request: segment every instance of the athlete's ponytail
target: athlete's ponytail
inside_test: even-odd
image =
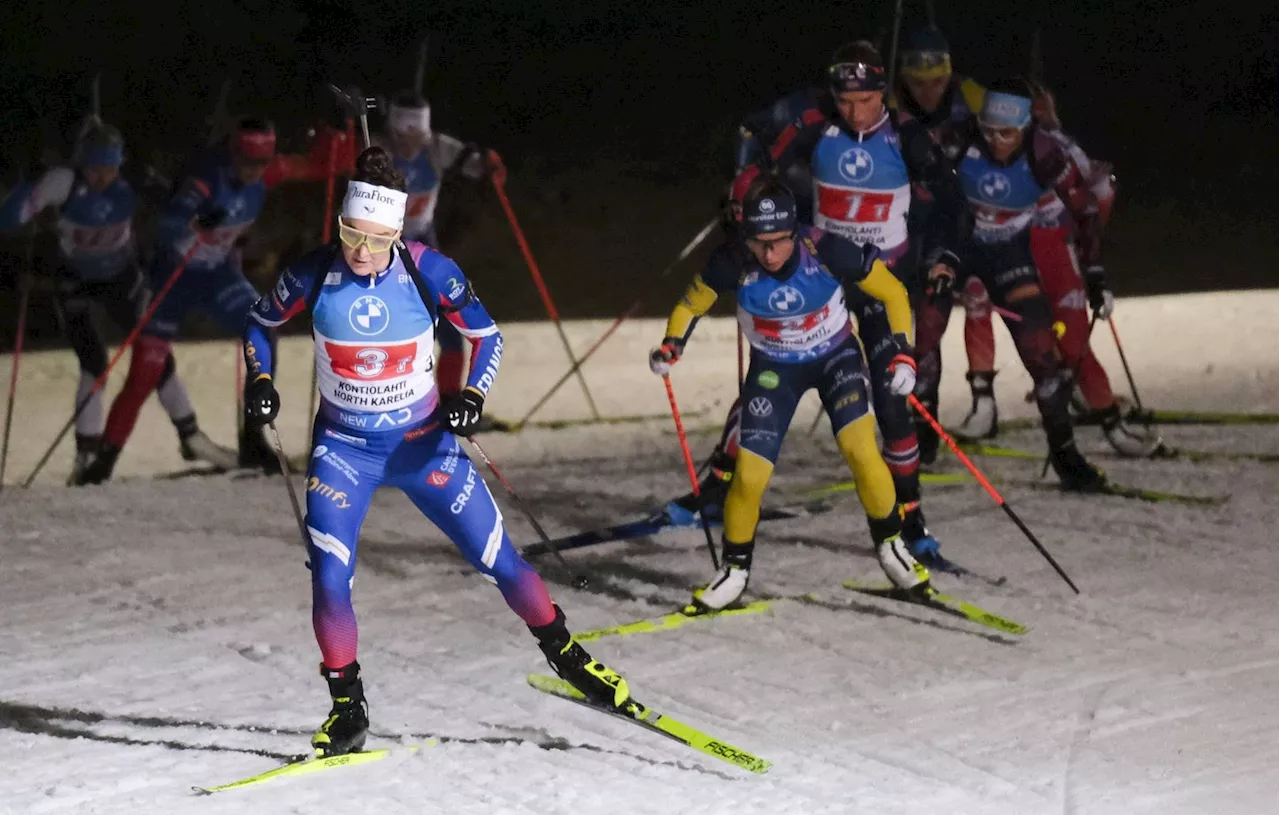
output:
[[[395,166],[392,158],[386,150],[376,145],[364,150],[356,159],[356,170],[353,180],[407,193],[407,185],[404,177]]]

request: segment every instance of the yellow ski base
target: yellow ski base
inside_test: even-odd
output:
[[[1015,635],[1025,634],[1029,629],[1024,625],[991,613],[975,605],[940,592],[930,586],[925,597],[917,597],[888,583],[866,583],[854,580],[847,580],[843,582],[845,588],[866,594],[937,609],[1004,633]]]
[[[531,674],[526,678],[530,686],[545,693],[579,703],[589,708],[622,719],[632,721],[646,728],[662,734],[697,751],[757,774],[764,774],[773,766],[771,762],[716,739],[684,723],[646,707],[633,699],[628,701],[625,710],[614,710],[590,703],[578,689],[562,679],[539,674]]]
[[[607,628],[578,633],[573,636],[578,642],[588,642],[612,636],[627,636],[635,634],[663,631],[678,628],[695,621],[722,617],[746,615],[760,613],[769,609],[774,601],[760,600],[741,607],[697,614],[692,614],[681,611],[675,612],[656,618],[637,621]]]
[[[368,751],[356,752],[324,758],[308,758],[286,764],[256,775],[217,786],[205,787],[193,787],[194,791],[201,794],[210,794],[255,785],[279,778],[306,775],[329,769],[375,762],[387,757],[393,752],[393,748],[384,748]],[[430,747],[438,744],[438,740],[432,739],[425,743],[407,746],[409,752],[415,752],[424,747]]]

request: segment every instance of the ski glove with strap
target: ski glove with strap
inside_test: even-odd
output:
[[[1107,286],[1104,267],[1099,264],[1089,266],[1086,270],[1085,277],[1086,291],[1091,309],[1097,314],[1100,319],[1109,319],[1114,309],[1114,296]]]
[[[280,409],[279,395],[274,386],[271,376],[267,374],[262,374],[247,385],[245,395],[245,418],[247,427],[258,429],[272,422],[278,417]]]
[[[470,436],[480,424],[483,411],[484,396],[469,387],[459,393],[447,398],[442,405],[442,413],[446,427],[451,432],[460,436]]]
[[[916,363],[913,355],[913,351],[903,335],[895,335],[895,341],[898,346],[898,352],[890,361],[889,366],[890,378],[889,389],[892,394],[904,397],[913,392],[916,382]]]
[[[683,352],[684,342],[678,338],[672,337],[665,337],[660,346],[652,350],[649,359],[650,370],[656,375],[663,376],[668,374],[672,366],[678,362]]]

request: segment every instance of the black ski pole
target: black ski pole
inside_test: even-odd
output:
[[[21,273],[19,282],[20,294],[18,309],[19,313],[7,403],[2,447],[0,447],[0,490],[3,490],[12,423],[14,412],[20,362],[26,330],[26,322],[29,303],[29,297],[32,284],[30,266],[31,258],[30,242],[27,251],[28,268]]]
[[[54,452],[57,447],[90,402],[92,396],[104,386],[112,370],[126,351],[131,348],[144,328],[177,281],[191,257],[202,243],[198,235],[196,239],[175,268],[162,288],[156,294],[127,337],[108,362],[106,368],[77,406],[73,413],[21,486],[28,489]]]
[[[1139,416],[1146,416],[1146,412],[1140,398],[1133,375],[1115,326],[1112,317],[1108,315],[1107,320],[1129,384],[1131,389]]]
[[[283,479],[286,485],[293,513],[305,548],[309,548],[310,540],[300,503],[294,486],[292,482],[291,473],[287,457],[283,449],[280,435],[273,420],[266,425],[271,431],[273,443],[273,449],[277,457]]]
[[[553,541],[507,479],[502,474],[473,436],[465,437],[489,469],[504,487],[517,506],[530,522],[542,541],[557,560],[565,573],[571,577],[572,586],[577,589],[586,589],[588,581],[586,576],[573,571]]]

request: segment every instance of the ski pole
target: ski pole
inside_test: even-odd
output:
[[[173,271],[164,285],[156,294],[125,340],[110,359],[105,369],[78,405],[72,415],[22,485],[24,489],[29,488],[57,447],[82,413],[95,393],[103,388],[112,370],[124,353],[132,347],[144,327],[175,284],[201,242],[198,232],[196,238]]]
[[[1019,529],[1077,595],[1081,592],[1056,561],[987,479],[958,446],[954,440],[913,394],[908,394],[908,401],[918,414],[926,420],[1002,510],[1006,513]]]
[[[1112,317],[1108,316],[1107,321],[1109,326],[1136,404],[1139,415],[1144,415],[1145,413],[1135,382]]]
[[[489,151],[489,157],[494,166],[490,176],[494,187],[543,303],[546,311],[555,326],[565,351],[571,363],[576,369],[576,374],[594,419],[599,419],[600,415],[581,370],[581,365],[575,357],[550,294],[514,212],[505,191],[506,170],[499,155],[494,151]]]
[[[566,574],[571,577],[572,586],[577,589],[585,589],[588,585],[588,580],[585,575],[576,573],[571,568],[553,541],[507,479],[502,474],[473,436],[465,437],[489,469],[504,487],[517,506],[530,522],[546,547],[550,550]]]
[[[700,497],[701,492],[697,477],[697,472],[680,415],[669,373],[662,376],[666,390],[683,455],[695,498]],[[707,545],[714,569],[718,571],[720,567],[709,525],[705,512],[700,508],[699,514]]]
[[[903,8],[902,0],[895,0],[893,25],[890,46],[888,76],[888,86],[893,93],[894,84],[896,77],[896,67],[898,51],[899,34]]]
[[[274,421],[270,421],[267,425],[271,432],[272,439],[274,443],[273,448],[281,470],[281,474],[285,482],[294,516],[305,548],[309,549],[311,542],[295,487],[292,482],[291,471],[287,457],[283,449],[280,435]]]
[[[576,373],[594,353],[625,321],[633,316],[643,305],[643,298],[637,298],[610,326],[597,340],[548,391],[544,394],[517,424],[517,430],[521,427],[562,387],[564,383]],[[719,222],[719,218],[713,218],[695,235],[670,264],[656,278],[663,279],[691,254],[707,237]]]
[[[737,388],[740,395],[745,382],[745,371],[743,354],[744,338],[743,332],[740,325],[737,329],[737,339],[736,352],[737,360]]]
[[[619,317],[615,321],[572,366],[527,412],[525,416],[516,424],[515,429],[520,430],[542,406],[546,404],[565,382],[577,373],[581,367],[594,352],[609,338],[620,325],[640,308],[641,302],[637,301],[629,310]]]
[[[336,140],[331,139],[329,144],[328,165],[328,174],[326,182],[326,199],[322,229],[322,243],[327,244],[331,241],[332,233],[334,193],[336,169]],[[309,399],[308,416],[313,417],[316,412],[316,403],[318,396],[318,367],[312,364],[311,377],[312,384]]]
[[[19,369],[25,334],[30,291],[32,284],[30,267],[20,276],[20,296],[18,308],[18,319],[8,395],[2,448],[0,448],[0,492],[3,488],[12,423],[15,406],[16,390],[18,381]],[[28,254],[28,267],[31,261],[31,252],[29,247]]]

